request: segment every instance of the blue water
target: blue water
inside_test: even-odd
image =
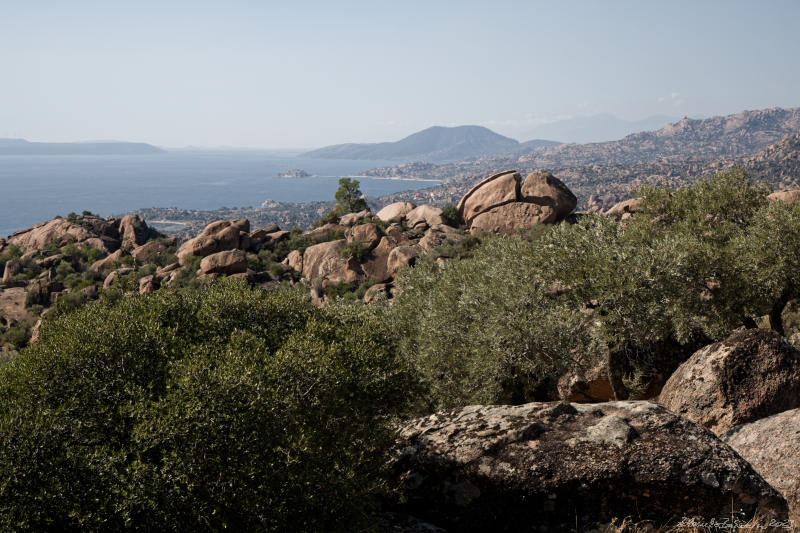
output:
[[[367,169],[395,164],[397,162],[305,159],[258,152],[214,153],[191,152],[138,156],[0,156],[0,237],[60,215],[87,210],[105,216],[148,207],[176,207],[184,209],[211,210],[223,207],[259,206],[266,200],[294,202],[332,200],[337,187],[339,177],[357,175]],[[432,181],[412,181],[358,178],[363,192],[370,197],[434,185]],[[277,178],[275,174],[297,167],[319,177],[303,178]]]

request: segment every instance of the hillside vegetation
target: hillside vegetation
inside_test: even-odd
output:
[[[622,219],[594,214],[512,235],[481,234],[447,243],[399,273],[396,296],[367,305],[329,298],[327,307],[312,306],[306,290],[271,284],[253,288],[243,279],[209,279],[186,286],[178,284],[138,296],[107,295],[45,322],[39,341],[0,368],[0,523],[3,529],[82,529],[332,531],[377,528],[375,515],[394,498],[386,467],[397,422],[410,416],[478,403],[519,404],[536,400],[572,399],[564,378],[605,368],[611,392],[606,400],[654,397],[668,376],[699,347],[724,338],[737,328],[763,326],[790,337],[799,325],[791,304],[800,296],[800,204],[767,201],[768,189],[754,184],[737,168],[699,181],[685,190],[643,187],[641,210]]]

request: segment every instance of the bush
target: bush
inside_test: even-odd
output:
[[[456,206],[452,205],[448,205],[442,209],[442,218],[445,224],[454,227],[458,228],[461,224],[461,217]]]
[[[370,252],[370,248],[366,245],[358,241],[348,242],[341,252],[342,257],[349,259],[353,259],[359,263],[363,262],[364,260]]]
[[[412,381],[396,356],[392,339],[376,315],[363,308],[316,309],[299,293],[284,291],[270,293],[249,289],[242,280],[223,279],[205,290],[161,291],[146,298],[124,298],[114,303],[93,303],[47,324],[37,345],[27,349],[0,371],[0,522],[4,530],[118,530],[130,527],[146,530],[179,530],[353,531],[370,519],[392,436],[389,419],[403,411]]]
[[[519,403],[540,399],[549,381],[568,368],[576,352],[590,356],[595,353],[586,318],[579,310],[547,297],[548,283],[531,275],[537,267],[537,251],[533,244],[518,237],[487,236],[482,245],[475,249],[472,257],[451,261],[442,269],[430,258],[423,259],[412,269],[407,269],[397,282],[401,293],[390,308],[388,321],[397,327],[403,353],[418,369],[429,392],[428,403],[420,408],[435,410],[476,403]]]
[[[514,237],[482,237],[483,243],[465,243],[450,252],[457,258],[439,268],[431,257],[449,252],[445,247],[402,274],[398,282],[400,293],[390,312],[399,327],[403,354],[418,367],[430,392],[430,408],[437,409],[473,403],[516,403],[538,399],[562,372],[605,363],[610,370],[613,390],[621,399],[646,385],[657,373],[671,371],[700,344],[727,336],[735,327],[754,324],[758,315],[769,312],[771,326],[781,332],[781,313],[788,300],[800,297],[800,257],[795,250],[800,242],[800,207],[766,205],[766,189],[751,184],[745,174],[737,170],[700,180],[695,186],[676,191],[648,187],[644,192],[646,212],[621,223],[599,215],[584,216],[576,224],[561,224]]]

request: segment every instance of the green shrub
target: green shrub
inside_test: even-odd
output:
[[[488,236],[471,257],[451,261],[442,269],[430,258],[425,258],[403,274],[398,281],[401,292],[388,312],[401,340],[401,351],[418,369],[429,392],[428,404],[421,408],[433,410],[475,403],[518,403],[538,399],[550,380],[565,370],[573,359],[576,351],[590,358],[595,352],[586,317],[578,309],[547,297],[548,282],[530,275],[536,271],[538,257],[535,245],[518,237]]]
[[[106,256],[106,252],[96,248],[92,248],[86,251],[86,262],[90,265]]]
[[[62,280],[71,274],[75,274],[75,270],[69,262],[63,260],[58,263],[55,269],[56,274],[58,278]]]
[[[641,388],[660,371],[670,371],[700,343],[724,337],[737,326],[754,325],[758,315],[769,313],[771,327],[782,332],[781,313],[788,300],[800,297],[800,254],[800,207],[766,204],[766,189],[751,184],[745,174],[737,170],[700,180],[695,186],[677,191],[645,188],[645,213],[620,223],[599,215],[584,216],[576,223],[543,227],[538,231],[511,237],[486,236],[481,243],[462,242],[467,251],[441,249],[402,274],[398,282],[400,293],[390,312],[399,328],[403,354],[418,367],[430,392],[430,408],[452,407],[469,403],[512,403],[534,400],[566,369],[579,370],[585,365],[607,364],[611,371],[615,393],[622,397]],[[438,268],[432,257],[449,253],[457,258]]]
[[[387,448],[392,441],[390,417],[403,412],[413,382],[395,354],[393,341],[378,316],[360,307],[316,309],[300,293],[285,291],[266,293],[248,288],[242,280],[224,279],[203,290],[163,290],[147,297],[123,298],[114,303],[93,303],[47,324],[38,343],[0,369],[0,527],[5,530],[177,530],[352,531],[369,523],[377,494],[381,489]]]
[[[351,259],[351,258],[360,263],[366,258],[370,251],[370,248],[364,244],[358,241],[348,242],[341,252],[342,258]]]
[[[329,300],[333,301],[338,299],[342,299],[346,301],[355,301],[355,292],[358,287],[358,283],[341,282],[336,283],[330,283],[325,288],[325,292],[329,299]]]
[[[456,206],[452,205],[448,205],[442,209],[442,218],[447,225],[458,228],[461,224],[461,217]]]

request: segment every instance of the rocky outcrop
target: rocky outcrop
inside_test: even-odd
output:
[[[150,261],[159,255],[166,252],[167,248],[162,243],[157,240],[152,240],[134,248],[131,252],[131,256],[132,256],[139,261],[144,263]]]
[[[462,199],[458,208],[463,220],[468,224],[478,215],[498,206],[517,201],[520,195],[520,176],[518,172],[512,170],[501,172],[491,176],[474,187]]]
[[[791,190],[786,190],[776,191],[768,195],[767,199],[771,202],[778,201],[790,203],[796,203],[800,202],[800,189],[793,189]]]
[[[405,217],[406,222],[409,228],[426,230],[428,227],[441,225],[445,222],[442,216],[442,209],[428,205],[421,205],[408,212]]]
[[[371,213],[369,209],[367,209],[354,213],[349,213],[341,216],[339,220],[339,224],[343,226],[352,226],[362,219],[370,217]]]
[[[345,232],[345,237],[348,243],[357,242],[370,249],[375,247],[381,241],[381,235],[380,231],[376,225],[371,223],[367,223],[348,228]]]
[[[142,218],[137,215],[125,215],[120,221],[118,230],[123,246],[129,246],[133,247],[140,246],[146,243],[149,237],[150,233],[149,229]]]
[[[229,275],[246,272],[247,268],[247,261],[245,252],[241,250],[235,249],[215,253],[204,257],[200,264],[198,275],[224,274]]]
[[[290,232],[277,229],[277,226],[269,228],[256,230],[250,234],[250,247],[252,251],[257,252],[263,249],[273,250],[276,244],[289,238]]]
[[[328,283],[353,282],[363,278],[363,273],[355,260],[344,258],[342,254],[347,242],[344,238],[333,241],[325,242],[308,247],[303,255],[302,277],[307,280],[314,281],[321,281],[323,285]]]
[[[419,249],[414,246],[399,246],[393,249],[392,249],[387,258],[387,270],[390,276],[393,276],[402,268],[415,264],[417,258],[419,254]]]
[[[682,517],[731,518],[746,521],[756,516],[757,523],[786,519],[787,508],[785,500],[730,448],[701,427],[650,402],[634,401],[597,404],[535,403],[517,406],[471,406],[411,421],[401,428],[397,456],[393,465],[394,479],[401,493],[397,510],[452,531],[531,531],[534,524],[537,531],[582,531],[630,516],[660,525],[677,523]]]
[[[720,435],[735,426],[756,420],[789,409],[800,407],[800,352],[773,331],[761,329],[739,330],[725,340],[705,347],[696,352],[673,373],[664,386],[659,397],[659,403],[668,409],[702,425]]]
[[[720,437],[752,466],[769,484],[783,495],[789,505],[791,518],[796,525],[800,525],[800,409],[793,409],[736,427]]]
[[[410,202],[396,202],[386,206],[379,210],[375,216],[383,222],[398,221],[403,220],[409,212],[416,208],[416,205]]]
[[[473,187],[461,200],[458,205],[459,214],[470,229],[471,234],[485,231],[499,233],[512,233],[529,228],[537,224],[556,222],[566,217],[577,206],[577,199],[563,183],[547,171],[531,172],[523,181],[517,171],[505,171],[493,175]]]
[[[112,271],[105,279],[103,285],[106,289],[113,286],[118,282],[120,278],[134,272],[134,269],[129,267],[125,267]]]
[[[64,290],[63,284],[57,280],[51,279],[49,275],[29,282],[25,288],[26,298],[25,297],[26,304],[31,305],[37,304],[45,306],[49,306],[55,294]]]
[[[385,283],[378,283],[373,285],[366,290],[363,299],[364,303],[370,303],[379,299],[388,299],[391,293],[392,285]]]
[[[417,244],[422,252],[427,253],[440,246],[447,241],[455,242],[459,242],[463,240],[465,236],[452,227],[443,224],[429,228]]]
[[[118,261],[120,261],[125,254],[124,250],[120,248],[118,250],[102,259],[95,262],[89,267],[92,270],[102,273],[108,272],[114,269]]]
[[[177,251],[177,256],[180,264],[184,264],[188,256],[192,255],[200,257],[204,257],[218,252],[250,247],[249,228],[249,220],[222,220],[210,224],[196,237],[185,242]]]
[[[483,232],[501,233],[512,234],[532,227],[539,224],[552,223],[557,221],[554,211],[535,204],[517,202],[497,207],[475,217],[470,226],[470,233],[476,234]]]
[[[8,243],[18,246],[24,251],[39,250],[43,250],[51,243],[82,242],[96,236],[96,234],[90,233],[87,229],[80,225],[62,218],[58,218],[49,221],[15,233],[8,238]]]
[[[297,250],[291,250],[282,263],[297,272],[302,272],[303,268],[303,254]]]
[[[341,225],[332,223],[324,224],[324,225],[303,233],[303,236],[308,237],[316,238],[325,236],[328,234],[340,232],[344,232],[347,228]]]
[[[159,283],[158,279],[153,275],[149,275],[139,279],[139,294],[143,295],[146,294],[151,294],[156,291],[159,287]]]
[[[392,251],[396,246],[390,237],[386,236],[381,238],[377,246],[371,251],[369,255],[361,265],[362,270],[367,277],[377,281],[385,281],[390,279],[393,275],[389,272],[388,265],[389,257]]]
[[[616,215],[623,216],[626,214],[632,214],[638,212],[642,209],[642,204],[643,202],[641,198],[632,198],[620,202],[608,209],[605,213],[607,215]]]
[[[7,283],[11,281],[15,276],[21,272],[22,268],[21,264],[16,260],[10,260],[5,263],[4,271],[2,278],[2,283]]]
[[[610,401],[616,399],[605,364],[596,364],[585,370],[575,368],[560,377],[557,384],[559,398],[566,401],[581,403],[592,403]]]

